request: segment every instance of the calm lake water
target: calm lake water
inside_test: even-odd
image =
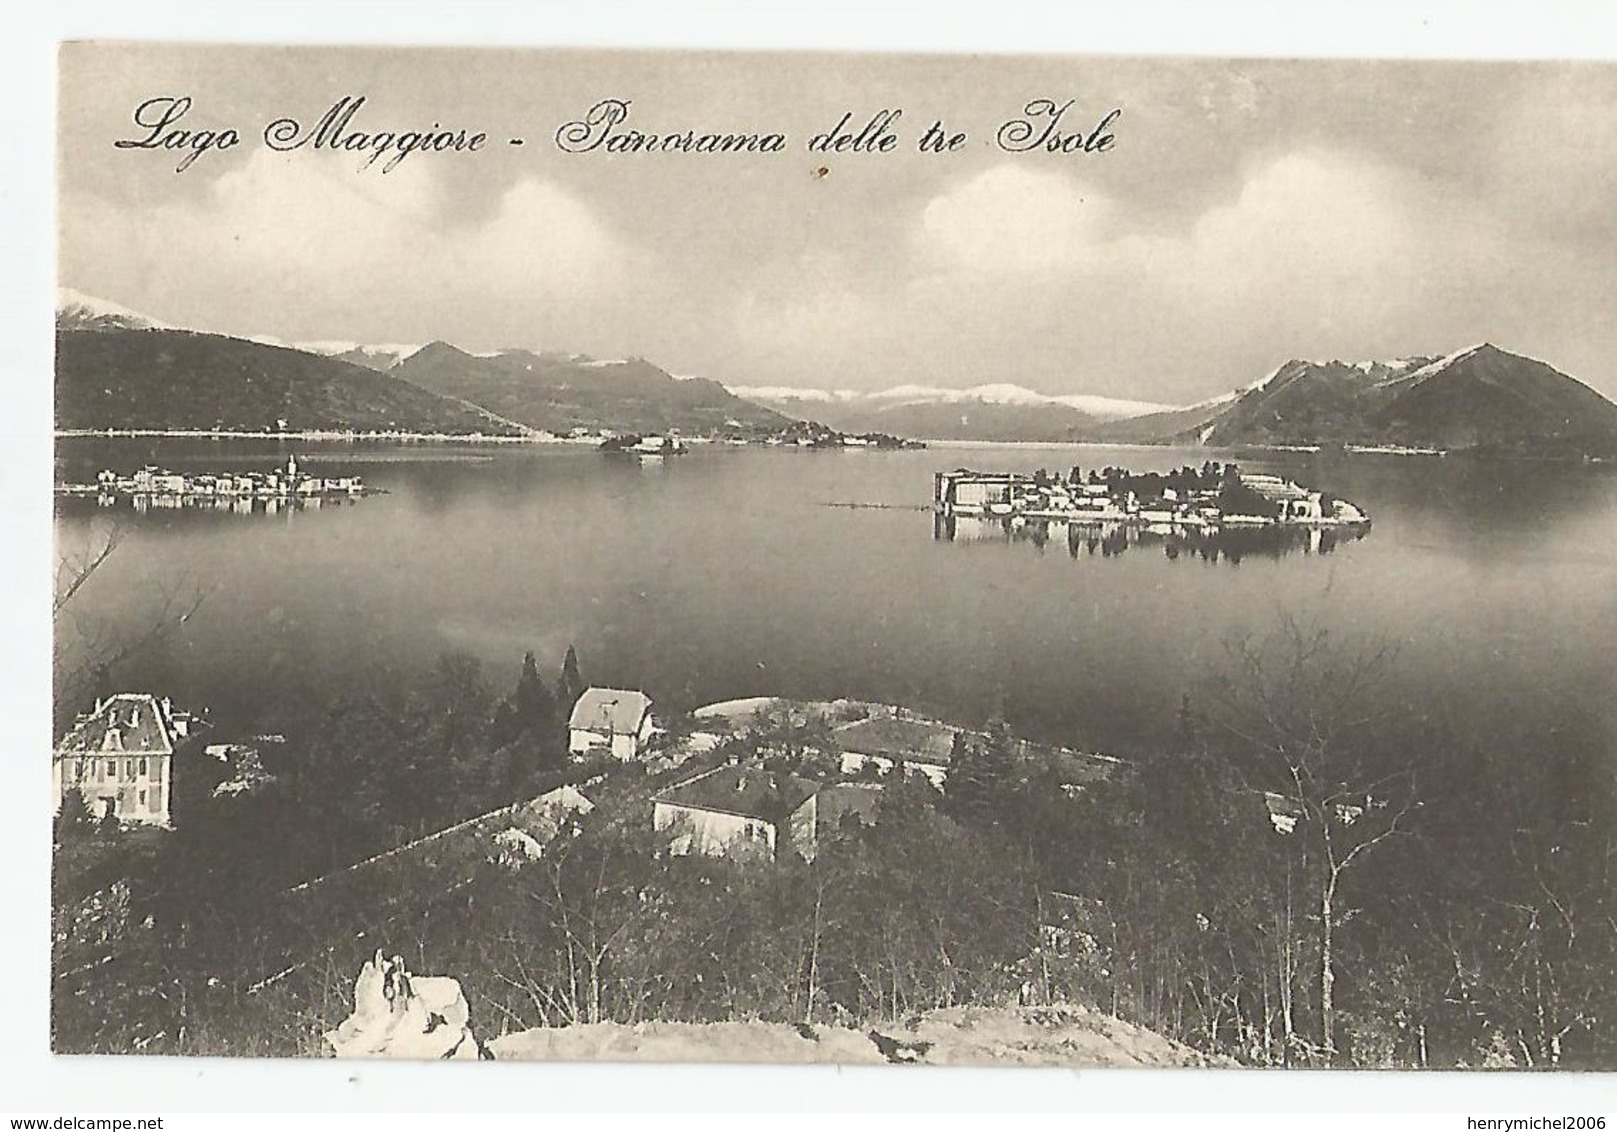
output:
[[[587,680],[644,689],[660,702],[681,707],[736,696],[856,697],[910,703],[968,723],[999,713],[1032,737],[1122,753],[1169,734],[1180,699],[1224,665],[1230,641],[1272,631],[1286,614],[1323,627],[1352,645],[1395,649],[1384,705],[1415,721],[1463,720],[1528,751],[1559,742],[1617,742],[1617,470],[1440,459],[1279,453],[1240,460],[1245,469],[1277,472],[1356,501],[1374,516],[1372,533],[1329,549],[1213,560],[1143,544],[1118,554],[986,529],[939,538],[929,506],[934,471],[963,466],[1024,471],[1110,464],[1160,471],[1219,454],[1168,449],[980,447],[877,453],[719,449],[652,463],[559,446],[362,448],[297,444],[300,461],[319,475],[357,474],[388,493],[334,506],[269,515],[97,508],[92,500],[60,500],[56,527],[64,551],[115,519],[125,535],[116,553],[77,598],[76,626],[133,633],[165,587],[183,579],[208,593],[196,615],[119,675],[237,726],[271,726],[287,701],[366,680],[410,680],[446,650],[473,653],[502,691],[514,681],[524,649],[551,667],[576,642]],[[126,473],[149,461],[188,471],[266,469],[286,456],[274,442],[72,441],[59,445],[58,478],[87,480],[103,465]]]

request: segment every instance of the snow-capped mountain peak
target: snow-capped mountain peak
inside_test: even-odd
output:
[[[1480,342],[1466,347],[1437,359],[1423,358],[1411,359],[1420,364],[1414,369],[1387,379],[1383,384],[1395,384],[1405,382],[1414,383],[1422,380],[1482,351],[1494,349],[1490,343]]]
[[[258,339],[269,344],[282,344],[294,349],[335,358],[381,371],[389,369],[422,349],[422,343],[369,343],[335,340],[323,340],[288,343],[278,343],[265,339]]]
[[[178,328],[112,301],[93,296],[69,287],[58,287],[56,303],[56,324],[60,330],[173,330]],[[292,341],[269,334],[229,335],[263,345],[332,357],[380,370],[386,370],[420,349],[420,344],[388,343],[366,343],[342,340]]]
[[[777,387],[733,387],[732,391],[742,397],[767,403],[862,405],[878,409],[890,409],[906,406],[979,404],[1029,407],[1060,405],[1103,419],[1121,419],[1161,411],[1169,407],[1160,404],[1083,394],[1058,395],[1046,394],[1008,383],[992,383],[964,388],[946,388],[914,384],[904,384],[881,390],[866,392],[853,390]]]
[[[172,329],[167,324],[111,301],[92,296],[68,287],[58,287],[56,301],[56,324],[63,329]]]

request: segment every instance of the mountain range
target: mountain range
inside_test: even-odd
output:
[[[1617,456],[1617,404],[1548,364],[1483,343],[1442,356],[1425,355],[1369,362],[1289,360],[1259,382],[1186,408],[1084,395],[1054,396],[1003,383],[956,390],[908,384],[877,392],[724,385],[699,377],[679,378],[643,359],[596,359],[573,353],[516,349],[474,353],[442,341],[416,345],[244,338],[177,328],[129,309],[65,289],[58,295],[56,384],[58,429],[357,430],[499,435],[578,430],[752,437],[783,434],[807,419],[843,432],[947,440],[1193,444],[1206,446],[1361,445],[1556,456]]]
[[[771,434],[792,428],[791,418],[737,397],[715,381],[679,378],[641,359],[600,361],[581,355],[510,350],[476,355],[439,341],[417,346],[329,342],[290,343],[267,337],[246,338],[177,328],[113,303],[65,289],[58,294],[56,325],[56,423],[61,430],[372,431],[467,435],[519,435],[535,431],[683,432],[688,435]]]
[[[1339,445],[1386,446],[1526,455],[1617,455],[1617,406],[1590,387],[1539,361],[1483,342],[1441,357],[1418,356],[1383,362],[1288,361],[1263,381],[1200,414],[1185,412],[1136,418],[1113,430],[1142,432],[1153,438],[1223,447],[1247,445]]]
[[[1483,343],[1442,356],[1413,356],[1382,361],[1290,360],[1262,379],[1229,394],[1183,408],[1086,396],[1054,397],[1003,384],[949,391],[908,385],[877,393],[759,388],[736,392],[785,411],[810,405],[821,420],[847,431],[874,430],[935,439],[1206,445],[1216,447],[1345,445],[1491,452],[1526,455],[1617,455],[1617,405],[1582,383],[1542,362]]]
[[[316,354],[224,336],[163,328],[140,329],[106,326],[96,329],[57,329],[55,399],[58,429],[273,431],[321,431],[325,430],[510,435],[523,430],[474,406],[459,403],[387,374]]]
[[[758,387],[735,387],[735,394],[791,415],[811,414],[829,426],[848,432],[873,432],[938,440],[1016,441],[1063,441],[1108,422],[1167,410],[1169,406],[1086,395],[1052,396],[1011,384],[991,384],[962,389],[946,389],[908,384],[876,392]]]
[[[579,355],[511,349],[488,354],[471,354],[440,340],[422,347],[389,370],[389,374],[440,394],[476,404],[529,428],[563,434],[575,428],[595,429],[605,424],[619,432],[648,433],[677,428],[684,433],[707,434],[734,431],[768,432],[785,428],[792,420],[781,413],[743,399],[715,381],[699,378],[679,379],[643,359],[598,360]]]

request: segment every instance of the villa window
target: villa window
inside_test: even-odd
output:
[[[125,777],[133,779],[135,772],[134,759],[130,758],[125,760]]]
[[[148,774],[148,758],[142,757],[139,761],[139,773],[142,777],[146,777]]]
[[[138,805],[143,808],[147,805],[147,791],[143,789],[138,792]]]

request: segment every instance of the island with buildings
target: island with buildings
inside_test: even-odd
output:
[[[189,473],[173,471],[148,465],[126,476],[108,468],[98,472],[94,483],[70,483],[57,486],[57,495],[96,498],[101,505],[110,507],[127,500],[140,512],[153,508],[201,507],[228,510],[250,511],[260,508],[273,511],[285,506],[319,506],[323,501],[352,499],[377,491],[356,475],[321,477],[301,469],[296,454],[289,455],[285,464],[263,472],[227,472]]]
[[[1168,473],[1138,473],[1114,466],[1084,471],[1075,465],[1066,476],[1043,471],[1033,473],[981,472],[963,468],[935,473],[934,508],[940,514],[959,517],[1058,521],[1077,524],[1123,524],[1213,532],[1229,527],[1301,526],[1367,528],[1371,518],[1355,504],[1322,491],[1309,489],[1278,476],[1243,472],[1235,465],[1209,461],[1198,468],[1185,466]]]
[[[763,436],[733,431],[719,436],[684,436],[676,430],[665,433],[619,433],[608,430],[598,433],[576,428],[567,439],[578,441],[598,441],[595,446],[601,451],[650,458],[685,454],[695,445],[745,447],[750,446],[818,450],[924,450],[927,446],[924,442],[880,432],[844,433],[811,421],[792,421],[787,426]]]

